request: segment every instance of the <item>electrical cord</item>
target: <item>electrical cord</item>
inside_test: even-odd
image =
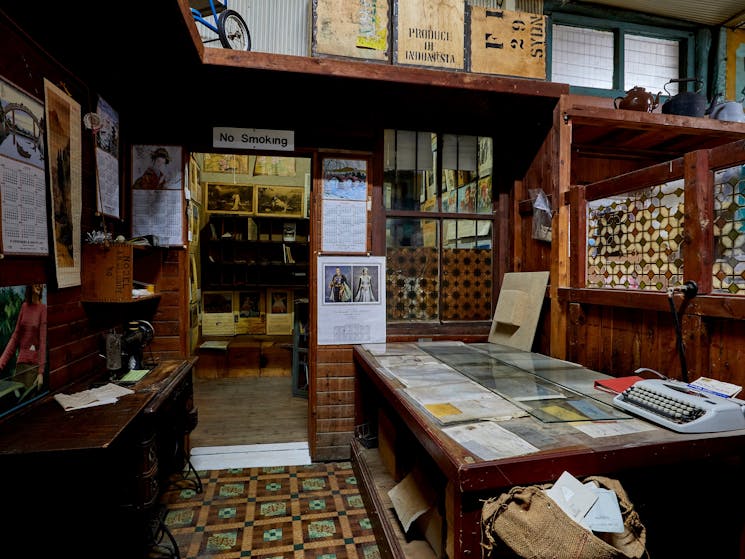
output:
[[[667,293],[669,305],[673,316],[676,336],[676,344],[680,362],[681,370],[681,377],[683,382],[688,384],[689,380],[681,327],[673,296],[677,292],[682,292],[685,298],[692,298],[697,294],[698,288],[695,282],[690,280],[681,285],[668,288]]]

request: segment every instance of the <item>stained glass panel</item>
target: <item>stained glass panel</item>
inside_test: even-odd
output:
[[[745,164],[732,167],[714,172],[714,220],[713,225],[714,247],[713,277],[712,292],[735,294],[745,293]]]
[[[617,196],[589,202],[587,206],[587,287],[606,288],[622,288],[661,291],[682,282],[683,268],[681,245],[683,238],[684,204],[684,187],[682,179]]]

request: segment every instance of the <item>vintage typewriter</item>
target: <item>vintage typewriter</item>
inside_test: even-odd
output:
[[[745,429],[745,401],[732,398],[725,398],[697,391],[682,382],[666,379],[646,379],[637,382],[614,397],[613,404],[617,407],[669,429],[684,433],[695,433],[718,432]]]

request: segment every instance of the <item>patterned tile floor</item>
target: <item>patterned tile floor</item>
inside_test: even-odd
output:
[[[180,482],[172,486],[164,493],[161,502],[165,509],[165,523],[178,545],[182,559],[230,559],[247,557],[269,559],[380,559],[371,524],[350,462],[333,462],[307,465],[199,471],[204,490],[199,494],[192,483]],[[163,537],[162,543],[167,545],[168,539]]]

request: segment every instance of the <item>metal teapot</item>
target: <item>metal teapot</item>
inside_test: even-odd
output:
[[[696,86],[695,92],[689,91],[680,91],[675,95],[670,97],[662,106],[661,112],[667,114],[700,117],[704,116],[707,109],[708,102],[705,96],[699,93],[704,83],[697,78],[682,78],[680,79],[671,79],[663,87],[670,96],[667,86],[672,83],[676,83],[695,82]]]
[[[735,101],[725,101],[717,102],[718,100],[723,99],[723,95],[719,94],[713,98],[710,106],[706,111],[710,118],[722,121],[745,122],[745,114],[742,103],[739,103]]]
[[[642,87],[637,86],[626,92],[626,96],[614,98],[614,108],[619,109],[648,112],[652,112],[658,105],[661,92],[658,92],[656,96],[646,90]]]

